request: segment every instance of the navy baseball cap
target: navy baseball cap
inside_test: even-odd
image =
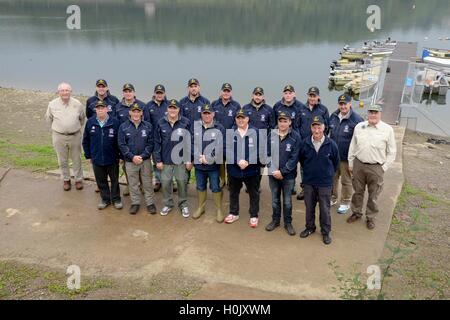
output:
[[[133,85],[129,83],[127,83],[123,85],[123,91],[128,90],[135,91],[135,89]]]
[[[201,109],[201,113],[213,113],[214,111],[209,104],[204,104],[206,105],[203,105]]]
[[[102,85],[106,87],[108,86],[107,81],[103,79],[100,79],[96,81],[96,86]]]
[[[291,85],[286,85],[283,90],[284,93],[286,91],[295,92],[295,90],[293,86]]]
[[[224,83],[221,88],[222,92],[223,90],[227,90],[232,91],[232,87],[231,84],[227,83]]]
[[[161,84],[157,84],[159,85],[156,85],[154,89],[154,93],[161,92],[165,93],[165,87]]]
[[[264,91],[263,88],[259,87],[257,87],[253,90],[253,94],[257,94],[264,95]]]
[[[324,124],[324,120],[322,116],[316,116],[313,118],[312,125],[319,124]]]
[[[139,105],[138,103],[134,103],[131,107],[130,110],[133,111],[135,110],[142,111],[142,109]]]
[[[169,103],[168,107],[174,107],[179,108],[179,104],[177,100],[173,99],[171,99]]]
[[[100,107],[106,107],[106,108],[108,107],[106,103],[102,100],[98,100],[95,106],[95,108]]]
[[[343,103],[341,102],[348,103],[352,101],[352,100],[351,96],[347,94],[343,94],[341,95],[340,95],[338,99],[338,103]]]
[[[237,113],[236,116],[236,118],[242,117],[246,118],[244,117],[249,117],[248,112],[245,110],[241,108]]]
[[[199,81],[195,78],[191,78],[188,82],[188,86],[195,85],[193,84],[197,85],[200,85]]]
[[[284,112],[280,112],[278,116],[278,120],[283,119],[287,119],[285,120],[292,119]]]
[[[313,94],[316,95],[320,95],[320,90],[316,87],[314,86],[310,88],[307,93],[309,95]]]

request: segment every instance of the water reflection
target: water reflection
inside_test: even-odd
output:
[[[328,42],[349,43],[377,37],[366,28],[367,6],[375,4],[382,8],[382,28],[385,33],[395,29],[406,30],[413,28],[426,30],[436,25],[446,24],[450,11],[447,0],[433,0],[417,4],[413,10],[414,1],[382,0],[345,0],[341,1],[319,0],[282,0],[278,1],[262,0],[225,0],[131,1],[75,1],[82,8],[82,30],[76,33],[68,31],[65,27],[66,8],[74,1],[0,1],[0,27],[29,41],[39,42],[43,39],[57,41],[68,36],[72,39],[81,38],[95,43],[99,41],[159,43],[168,43],[183,46],[195,45],[248,47],[282,47],[308,43]],[[57,35],[47,32],[58,30],[66,34]],[[38,33],[22,31],[40,31]]]
[[[296,0],[180,0],[140,1],[120,0],[84,1],[62,0],[49,1],[30,0],[8,1],[0,0],[0,86],[54,91],[57,83],[63,80],[70,82],[77,93],[92,95],[95,79],[106,77],[113,93],[119,95],[123,83],[132,82],[137,89],[138,98],[149,101],[153,85],[164,82],[170,97],[179,98],[186,94],[186,81],[193,76],[201,80],[203,94],[212,100],[217,98],[222,82],[233,83],[235,98],[242,103],[249,102],[251,90],[256,86],[264,86],[268,103],[272,104],[280,99],[282,87],[291,83],[297,90],[297,97],[304,102],[307,88],[314,85],[320,88],[323,101],[331,111],[335,110],[336,100],[340,92],[327,90],[330,63],[346,43],[356,47],[366,40],[391,38],[402,41],[423,41],[426,36],[431,38],[425,45],[432,47],[448,47],[450,42],[437,41],[438,37],[449,36],[450,10],[447,0],[432,0],[425,2],[390,0]],[[382,9],[382,30],[372,33],[366,27],[366,7],[377,3]],[[81,7],[81,30],[67,30],[66,25],[66,7],[75,3]],[[446,123],[450,123],[450,112],[439,114]]]

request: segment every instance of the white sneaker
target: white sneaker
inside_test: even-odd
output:
[[[251,217],[249,223],[250,227],[255,228],[259,225],[258,224],[259,219],[257,217],[253,217],[252,219]]]
[[[337,213],[340,214],[346,214],[350,208],[350,206],[348,205],[339,205],[341,206],[337,209]]]
[[[164,206],[161,211],[160,214],[161,216],[165,216],[169,214],[168,213],[173,209],[170,207]]]
[[[239,215],[236,215],[230,214],[225,218],[224,222],[227,224],[231,224],[238,220],[239,219]]]
[[[181,213],[182,211],[182,216],[185,218],[189,218],[190,215],[188,207],[184,207],[183,209],[182,207]]]
[[[330,206],[335,206],[337,204],[337,200],[333,200],[333,198],[330,202]]]

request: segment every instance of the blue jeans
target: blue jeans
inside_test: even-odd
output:
[[[272,176],[269,176],[269,185],[271,189],[272,195],[272,204],[273,212],[272,219],[275,221],[280,222],[281,216],[281,208],[283,208],[283,215],[284,225],[292,223],[292,191],[295,185],[295,179],[287,179],[280,180],[276,179]],[[283,203],[281,206],[281,193],[283,193]]]
[[[207,189],[207,184],[209,179],[210,190],[214,193],[217,193],[221,191],[219,179],[220,175],[220,171],[219,169],[210,171],[197,169],[196,168],[195,172],[197,188],[198,191],[206,191]]]

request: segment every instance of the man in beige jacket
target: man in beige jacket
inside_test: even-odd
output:
[[[353,175],[352,181],[354,192],[351,203],[351,209],[353,213],[347,220],[348,223],[352,223],[360,219],[363,213],[363,203],[366,186],[368,191],[368,197],[366,209],[366,223],[368,230],[375,229],[375,219],[379,211],[377,200],[383,188],[384,174],[395,160],[396,154],[396,143],[393,128],[381,120],[382,107],[378,105],[373,105],[368,107],[368,120],[360,123],[355,127],[353,136],[350,144],[348,156],[349,170]]]
[[[73,163],[73,169],[75,180],[75,185],[77,190],[83,189],[83,174],[81,164],[81,149],[82,129],[86,119],[85,112],[82,104],[78,100],[71,97],[72,89],[70,85],[66,83],[61,83],[58,87],[58,91],[59,97],[53,100],[49,103],[45,118],[51,124],[53,145],[57,154],[59,166],[61,171],[61,177],[63,180],[63,187],[65,191],[69,191],[71,187],[69,164],[69,153]]]

